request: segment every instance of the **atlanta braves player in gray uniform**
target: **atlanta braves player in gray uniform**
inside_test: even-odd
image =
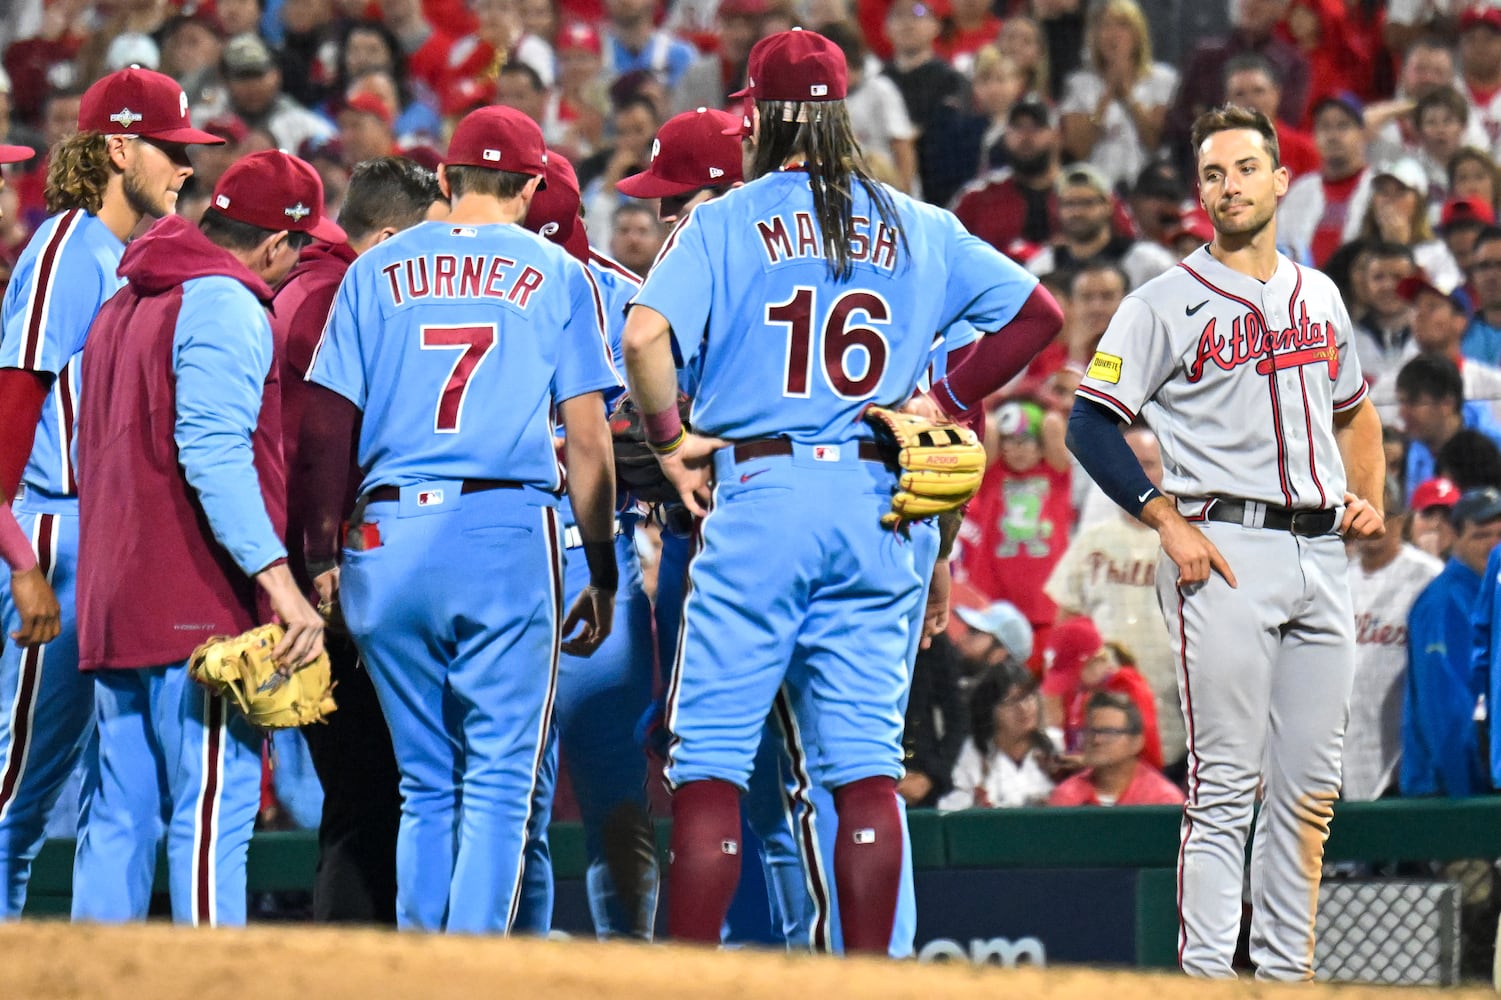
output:
[[[1251,953],[1259,979],[1290,980],[1312,978],[1314,919],[1323,848],[1340,782],[1340,756],[1355,663],[1355,635],[1342,536],[1363,539],[1383,534],[1381,429],[1352,348],[1352,324],[1332,281],[1276,252],[1276,204],[1288,187],[1273,124],[1260,113],[1229,106],[1202,115],[1193,129],[1202,204],[1215,225],[1214,241],[1129,296],[1115,315],[1079,388],[1070,423],[1070,447],[1107,494],[1159,532],[1164,552],[1157,576],[1159,600],[1179,657],[1181,699],[1188,730],[1189,795],[1182,824],[1179,869],[1179,965],[1192,976],[1229,978],[1241,915],[1244,848],[1259,785],[1264,791],[1251,860]],[[1153,488],[1120,435],[1121,425],[1140,417],[1158,434],[1164,461],[1163,495]]]

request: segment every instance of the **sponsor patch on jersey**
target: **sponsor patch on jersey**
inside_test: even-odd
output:
[[[1087,369],[1087,377],[1113,384],[1118,384],[1121,376],[1122,366],[1122,358],[1098,351],[1094,355]]]
[[[813,449],[813,457],[816,461],[829,462],[839,462],[841,459],[841,448],[837,445],[816,445]]]

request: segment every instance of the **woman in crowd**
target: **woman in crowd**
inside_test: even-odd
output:
[[[1064,148],[1070,160],[1091,162],[1117,186],[1129,184],[1147,164],[1148,151],[1157,149],[1168,108],[1177,93],[1178,72],[1166,64],[1154,62],[1146,18],[1135,0],[1107,0],[1093,12],[1087,43],[1087,66],[1068,77],[1061,105]]]
[[[1041,728],[1041,705],[1037,680],[1023,667],[1009,660],[987,673],[977,684],[970,698],[972,737],[961,750],[953,772],[953,789],[937,803],[941,812],[973,808],[1000,808],[1043,804],[1055,785],[1050,775],[1053,758],[1053,747]]]

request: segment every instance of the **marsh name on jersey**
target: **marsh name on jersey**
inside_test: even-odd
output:
[[[824,258],[824,248],[817,222],[811,213],[804,211],[792,212],[790,226],[786,216],[779,214],[757,221],[755,225],[770,265],[775,265],[790,261]],[[883,222],[872,224],[870,219],[857,215],[851,219],[849,238],[849,253],[852,261],[865,262],[887,271],[895,270],[898,231]]]

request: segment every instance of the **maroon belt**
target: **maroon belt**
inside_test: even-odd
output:
[[[492,479],[469,479],[462,482],[461,494],[468,494],[500,489],[524,489],[526,484],[516,481]],[[387,485],[377,487],[366,493],[362,499],[366,502],[391,501],[399,500],[401,487]]]
[[[795,451],[792,442],[785,438],[766,438],[735,444],[733,451],[734,461],[738,464],[761,458],[792,455]],[[885,460],[878,445],[871,441],[860,441],[858,445],[858,458],[862,461],[884,464]]]

